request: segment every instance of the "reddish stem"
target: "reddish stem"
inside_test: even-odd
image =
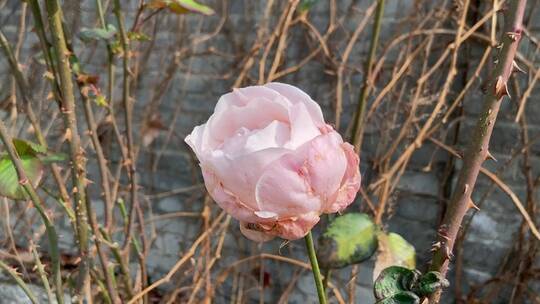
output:
[[[470,207],[474,207],[471,200],[471,196],[481,167],[489,154],[488,150],[490,139],[500,106],[504,95],[508,95],[507,82],[514,69],[514,61],[522,31],[522,22],[527,0],[511,0],[506,11],[506,22],[498,59],[490,80],[484,100],[483,110],[473,132],[473,136],[463,157],[463,166],[460,172],[458,182],[450,201],[447,211],[438,232],[438,242],[431,263],[430,270],[439,272],[445,277],[447,272],[452,250],[464,216]],[[438,303],[442,292],[437,292],[430,299],[430,303]]]

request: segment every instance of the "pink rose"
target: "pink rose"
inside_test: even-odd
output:
[[[277,236],[290,240],[303,238],[318,221],[321,213],[334,213],[342,210],[352,203],[360,186],[359,159],[350,144],[344,143],[340,135],[324,121],[321,109],[306,93],[293,86],[280,83],[270,83],[265,85],[236,89],[220,98],[213,114],[205,124],[196,127],[185,140],[199,159],[207,189],[214,200],[229,214],[240,221],[242,234],[255,241],[265,241]]]

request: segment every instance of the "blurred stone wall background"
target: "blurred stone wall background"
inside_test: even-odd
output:
[[[135,118],[139,132],[143,132],[145,119],[152,118],[166,127],[149,146],[140,148],[138,164],[145,206],[153,211],[148,223],[156,232],[154,245],[148,260],[150,276],[153,280],[161,278],[191,244],[200,231],[201,225],[198,218],[167,216],[179,212],[196,212],[202,209],[203,193],[188,150],[182,139],[196,125],[207,119],[219,97],[230,90],[238,74],[238,69],[256,37],[257,26],[262,18],[267,1],[236,0],[222,1],[202,1],[216,9],[216,15],[209,17],[195,15],[180,17],[169,14],[161,14],[152,27],[157,33],[151,52],[140,48],[138,68],[142,71],[133,94],[136,104]],[[414,156],[392,197],[392,215],[385,221],[387,229],[399,233],[417,248],[418,264],[421,268],[430,257],[429,250],[434,239],[441,210],[440,205],[442,172],[448,159],[447,154],[426,143]],[[511,254],[521,224],[522,218],[506,194],[495,188],[472,219],[463,247],[463,277],[461,283],[464,293],[495,276]],[[329,67],[333,64],[321,56],[317,56],[298,72],[279,80],[293,84],[303,89],[324,108],[327,120],[332,121],[335,95],[335,76]],[[292,278],[298,275],[299,279],[289,298],[289,303],[314,303],[315,297],[311,274],[276,262],[266,261],[264,270],[270,274],[270,282],[265,291],[266,303],[275,303]],[[217,267],[223,269],[237,260],[261,251],[304,259],[303,242],[293,242],[280,249],[281,242],[277,240],[260,246],[242,239],[235,222],[226,238],[224,251]],[[488,161],[486,166],[495,171],[503,166],[519,146],[520,128],[514,121],[517,105],[508,101],[504,103],[491,144],[491,152],[499,162]],[[408,0],[388,0],[383,24],[381,41],[383,46],[396,37],[408,31],[408,17],[417,14],[421,15],[440,8],[437,3]],[[345,84],[343,120],[342,126],[346,126],[355,108],[371,33],[370,22],[356,44],[349,60],[348,80]],[[337,0],[337,7],[340,27],[328,42],[330,50],[338,55],[342,53],[350,36],[363,16],[371,1]],[[42,76],[43,68],[36,63],[37,37],[27,27],[20,58],[31,79],[36,96],[44,97],[47,92]],[[309,54],[317,42],[303,30],[295,29],[290,33],[284,66],[297,62]],[[92,27],[97,25],[93,1],[85,1],[64,4],[70,6],[66,19],[75,34],[82,27]],[[464,100],[464,118],[461,127],[458,148],[466,142],[481,105],[482,93],[478,83]],[[376,123],[369,123],[362,151],[363,185],[372,178],[369,160],[375,155],[378,142],[392,140],[378,136]],[[20,16],[20,0],[3,0],[0,12],[0,26],[14,42]],[[88,48],[75,38],[74,45],[89,72],[105,72],[104,47]],[[526,190],[521,160],[517,159],[502,170],[500,177],[524,200]],[[536,87],[528,103],[526,112],[530,134],[540,134],[540,86]],[[360,266],[357,293],[357,303],[371,303],[371,261]],[[328,24],[329,1],[320,0],[310,11],[309,20],[323,34]],[[24,295],[0,276],[0,303],[25,303]],[[11,83],[4,58],[0,58],[0,100],[7,97]],[[67,221],[57,220],[56,224],[65,228],[61,238],[62,246],[67,253],[74,250]],[[231,299],[231,279],[216,290],[216,303],[228,303]],[[532,146],[532,161],[533,172],[540,173],[540,142]],[[491,188],[491,183],[482,176],[474,195],[477,201]],[[335,275],[336,283],[345,286],[350,281],[350,272],[347,268]],[[537,17],[528,29],[540,39],[540,22]],[[468,45],[469,58],[479,58],[483,49]],[[48,108],[40,109],[42,125],[49,124]],[[126,12],[133,12],[137,1],[122,1]],[[451,286],[446,295],[446,303],[453,303],[453,277]],[[531,53],[535,46],[523,40],[522,51]],[[61,132],[60,124],[53,124],[50,131],[53,136]],[[540,58],[534,53],[529,59],[539,68]],[[258,276],[245,267],[246,275],[256,282]],[[91,165],[90,176],[98,178],[97,169]],[[383,68],[388,71],[394,70],[390,59]],[[255,83],[258,77],[255,72],[246,83]],[[387,79],[382,77],[377,84],[379,91]],[[254,290],[252,302],[258,300],[258,290]],[[493,303],[507,303],[507,298],[501,298]],[[358,203],[351,206],[349,210],[359,210]],[[277,1],[275,5],[284,6],[285,1]],[[114,160],[119,156],[109,155]],[[387,56],[398,56],[391,52]],[[174,287],[174,281],[167,287]]]

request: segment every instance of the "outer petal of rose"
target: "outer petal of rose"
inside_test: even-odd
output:
[[[219,181],[214,173],[207,168],[201,167],[206,187],[210,195],[219,206],[227,213],[238,220],[248,222],[256,222],[260,219],[254,214],[253,209],[248,206],[232,193],[223,187],[223,184]]]
[[[266,232],[253,229],[250,228],[250,223],[242,222],[240,222],[240,230],[245,237],[253,241],[258,242],[265,242],[273,239],[276,236]]]
[[[301,102],[305,104],[315,124],[319,127],[325,125],[322,111],[320,107],[311,97],[301,90],[291,85],[277,82],[273,82],[265,85],[265,87],[269,88],[278,92],[285,97],[292,103],[295,104]]]
[[[255,197],[258,204],[259,211],[273,212],[278,215],[278,218],[287,218],[311,212],[317,212],[321,210],[322,202],[319,196],[315,195],[309,183],[309,178],[304,161],[308,155],[295,155],[295,151],[281,157],[268,166],[257,183],[255,189]]]
[[[317,212],[311,212],[309,213],[300,215],[293,218],[286,219],[280,220],[272,224],[271,228],[267,233],[278,236],[284,239],[290,240],[294,240],[302,238],[318,223],[320,219]],[[264,227],[270,224],[261,224]]]
[[[218,180],[222,183],[223,187],[235,195],[241,201],[253,211],[267,211],[260,209],[256,199],[255,192],[256,184],[265,171],[268,166],[285,154],[290,151],[280,148],[271,148],[231,158],[219,150],[213,151],[201,165],[212,171]]]
[[[206,133],[206,124],[201,124],[203,125],[196,126],[190,134],[185,138],[185,142],[189,145],[198,158],[201,156],[205,147],[204,136],[205,131]]]
[[[307,171],[308,180],[311,187],[315,194],[319,196],[325,203],[333,199],[335,193],[339,189],[347,169],[347,159],[342,147],[342,140],[339,134],[335,132],[331,132],[324,135],[319,136],[302,146],[298,151],[302,156],[304,160],[304,165]]]
[[[359,170],[359,160],[358,156],[355,152],[353,146],[348,143],[343,143],[342,148],[346,156],[347,160],[347,169],[344,176],[337,194],[337,197],[334,203],[330,205],[328,205],[324,211],[326,213],[334,213],[340,211],[344,209],[353,202],[355,198],[360,187],[361,180],[361,176]]]
[[[347,168],[347,159],[341,145],[342,141],[339,135],[335,132],[331,132],[324,135],[320,135],[311,141],[306,143],[295,151],[284,155],[269,166],[258,181],[255,192],[259,208],[263,211],[270,211],[278,214],[278,218],[284,218],[313,211],[322,212],[327,204],[334,202],[335,198],[340,187]]]

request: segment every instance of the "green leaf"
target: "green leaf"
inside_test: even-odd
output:
[[[79,36],[84,42],[88,42],[94,40],[109,40],[115,37],[117,30],[115,26],[111,24],[108,24],[106,29],[102,28],[82,28],[80,32],[79,31]]]
[[[381,300],[395,295],[401,292],[409,291],[409,286],[414,285],[414,283],[419,276],[418,272],[404,267],[398,266],[391,266],[381,271],[374,284],[374,294],[377,300]]]
[[[400,235],[396,233],[390,232],[388,235],[388,243],[390,247],[390,250],[394,257],[396,264],[404,266],[410,268],[415,268],[416,264],[415,248]]]
[[[399,234],[393,233],[384,234],[382,232],[378,234],[378,252],[373,274],[373,278],[376,279],[381,271],[386,268],[392,266],[402,266],[410,269],[414,269],[416,265],[416,261],[415,248],[402,237]]]
[[[40,161],[45,164],[50,163],[63,161],[67,159],[67,155],[63,153],[55,153],[50,151],[45,147],[39,144],[26,140],[15,138],[12,141],[17,152],[20,157],[29,156],[37,158]]]
[[[214,14],[214,10],[209,7],[199,3],[193,0],[151,0],[146,6],[150,8],[161,9],[166,8],[172,12],[178,14],[195,13],[199,13],[205,15],[210,15]]]
[[[127,33],[127,35],[129,40],[140,41],[150,41],[151,39],[149,36],[141,32],[133,32],[131,31]]]
[[[41,162],[45,164],[49,164],[52,163],[66,161],[64,160],[68,159],[68,155],[64,153],[47,153],[46,155],[40,156],[38,157]]]
[[[311,9],[318,1],[319,0],[302,0],[299,5],[298,8],[299,11],[301,12],[305,12]]]
[[[336,217],[329,225],[327,229],[319,239],[318,258],[322,268],[340,268],[349,265],[359,263],[370,258],[377,249],[376,226],[368,215],[361,213],[349,213],[342,216]]]
[[[375,303],[377,304],[418,304],[420,303],[420,299],[415,293],[406,291],[402,291],[395,294],[389,297],[380,300]]]
[[[101,107],[104,107],[108,105],[106,98],[103,95],[99,94],[100,95],[95,96],[94,100],[97,105]]]
[[[12,142],[19,156],[25,156],[29,155],[31,156],[35,156],[39,154],[43,154],[47,153],[47,149],[43,146],[33,142],[16,138],[13,138]]]
[[[433,293],[441,288],[445,288],[449,286],[449,282],[438,272],[434,271],[431,271],[421,276],[413,290],[416,293],[423,296],[426,296]]]
[[[0,196],[11,198],[9,199],[20,200],[25,199],[27,195],[23,187],[20,185],[18,176],[15,167],[13,163],[7,154],[0,156]],[[34,186],[37,186],[43,174],[43,166],[40,160],[35,155],[24,154],[20,155],[22,166],[28,178]]]
[[[80,62],[77,57],[73,54],[72,53],[69,57],[70,65],[73,73],[76,75],[80,74],[82,69]]]

